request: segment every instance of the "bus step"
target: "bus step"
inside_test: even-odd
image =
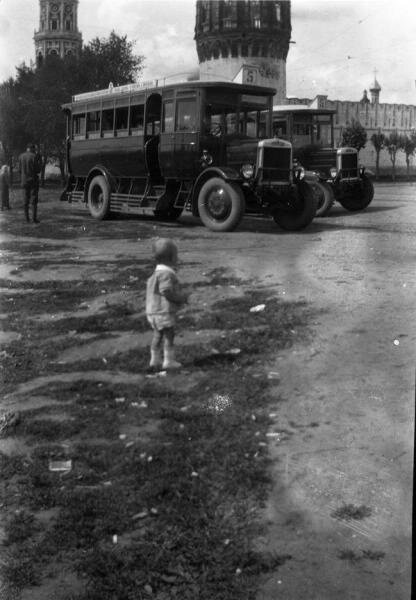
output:
[[[84,193],[80,191],[73,191],[71,192],[70,193],[70,199],[69,201],[73,203],[78,203],[78,202],[82,203],[84,199]]]
[[[125,213],[126,214],[141,215],[154,216],[154,207],[146,207],[140,206],[136,203],[131,203],[124,201],[111,199],[111,210],[115,212]]]

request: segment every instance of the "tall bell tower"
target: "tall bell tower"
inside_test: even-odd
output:
[[[286,97],[286,61],[291,33],[291,9],[290,0],[196,0],[196,17],[195,38],[200,66],[200,80],[222,80],[233,81],[244,65],[256,68],[257,77],[256,84],[276,88],[275,102],[283,102]]]
[[[40,9],[39,30],[35,32],[34,36],[36,60],[37,66],[40,66],[47,55],[55,55],[62,58],[71,54],[76,55],[80,52],[82,45],[82,36],[78,29],[78,0],[39,0]]]

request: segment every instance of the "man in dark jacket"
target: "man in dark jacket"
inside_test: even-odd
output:
[[[33,214],[33,222],[38,224],[37,214],[38,186],[39,162],[35,154],[35,148],[33,144],[28,144],[26,151],[19,156],[19,167],[21,178],[21,184],[24,191],[24,209],[26,221],[30,223],[29,214],[29,209],[30,201],[32,198]]]

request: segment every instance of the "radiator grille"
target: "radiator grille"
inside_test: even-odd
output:
[[[289,181],[290,176],[291,158],[291,147],[264,147],[263,152],[263,163],[261,166],[263,179],[278,181]]]
[[[354,153],[355,154],[341,154],[340,161],[340,170],[341,178],[356,178],[358,175],[357,169],[358,165],[358,155]]]

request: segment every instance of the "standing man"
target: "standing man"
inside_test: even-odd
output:
[[[40,182],[42,171],[42,156],[39,148],[36,144],[34,147],[35,159],[35,169],[37,174],[35,192],[36,210],[38,205],[39,193]]]
[[[37,223],[41,222],[37,218],[38,185],[39,162],[36,157],[35,152],[35,146],[32,144],[28,144],[26,151],[19,156],[19,168],[21,176],[21,184],[24,191],[24,209],[26,221],[30,223],[29,214],[29,207],[30,201],[32,198],[33,214],[33,222]]]

